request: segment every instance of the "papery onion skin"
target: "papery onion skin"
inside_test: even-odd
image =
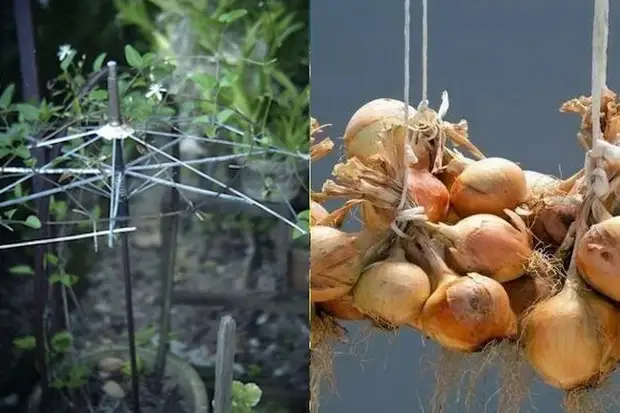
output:
[[[363,314],[354,306],[352,293],[348,293],[343,296],[334,300],[326,301],[317,304],[320,308],[328,314],[339,319],[349,321],[360,321],[368,318]]]
[[[613,368],[617,362],[618,312],[613,305],[594,293],[583,289],[579,293],[570,286],[556,295],[535,306],[525,318],[521,343],[526,357],[534,369],[547,384],[565,390],[570,390],[599,383]]]
[[[344,136],[344,144],[347,156],[349,158],[354,156],[363,159],[377,154],[383,151],[379,133],[387,127],[394,125],[403,125],[405,116],[404,110],[405,104],[401,101],[389,98],[380,98],[371,101],[362,106],[354,113],[345,129]],[[409,105],[409,117],[413,117],[416,113],[416,109]]]
[[[570,226],[575,220],[581,203],[572,197],[553,197],[545,199],[542,205],[538,207],[531,219],[531,231],[537,239],[548,245],[558,246],[561,245],[568,232]]]
[[[423,269],[416,265],[407,261],[403,250],[399,248],[394,250],[389,258],[375,264],[363,273],[353,289],[353,301],[356,308],[380,325],[388,327],[398,327],[406,324],[416,325],[419,314],[430,293],[431,286],[427,275]]]
[[[526,232],[518,229],[505,220],[497,216],[488,214],[476,214],[463,219],[454,225],[438,224],[439,232],[450,240],[450,244],[447,249],[446,261],[448,265],[462,272],[475,272],[490,277],[499,282],[506,282],[516,279],[524,273],[524,269],[533,253],[533,249],[530,235]]]
[[[527,200],[528,196],[528,189],[525,175],[522,169],[515,163],[502,158],[485,158],[466,166],[462,173],[455,179],[451,186],[450,195],[452,205],[458,215],[463,217],[483,213],[502,215],[505,209],[513,209]]]
[[[350,291],[359,278],[362,268],[362,258],[356,242],[357,236],[326,226],[310,226],[311,247],[310,256],[310,276],[311,302],[329,301],[341,297]]]
[[[507,338],[514,338],[517,332],[517,323],[516,318],[510,307],[510,303],[507,293],[499,283],[479,274],[472,273],[462,277],[455,276],[448,282],[442,282],[427,301],[421,313],[420,322],[422,331],[437,341],[443,346],[452,350],[462,352],[474,352],[481,349],[490,342]]]
[[[590,227],[580,241],[576,254],[576,265],[583,279],[592,287],[604,295],[620,303],[620,217],[612,217]]]
[[[315,201],[311,201],[310,206],[310,226],[314,226],[320,221],[328,217],[329,213],[322,205]]]

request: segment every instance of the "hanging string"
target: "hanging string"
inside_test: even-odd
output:
[[[409,124],[409,101],[410,79],[410,36],[411,32],[410,27],[410,0],[404,0],[405,13],[404,32],[404,123],[408,128]],[[403,186],[397,211],[402,211],[405,206],[407,199],[407,190],[409,186],[409,174],[404,172]],[[403,153],[404,158],[403,163],[405,167],[409,165],[411,156],[414,152],[411,149],[411,132],[407,128],[407,137],[405,140],[405,149]],[[391,227],[400,237],[404,235],[396,223],[392,223]]]
[[[426,107],[428,104],[428,38],[428,0],[423,0],[422,3],[423,8],[422,12],[422,97],[421,106]]]
[[[608,21],[609,19],[609,0],[595,0],[594,5],[594,12],[592,38],[592,56],[591,91],[592,101],[591,108],[592,130],[592,151],[598,153],[597,148],[603,139],[600,121],[601,101],[603,92],[606,88],[608,33],[609,29]],[[608,190],[608,180],[606,175],[601,168],[601,160],[599,155],[594,159],[588,155],[586,162],[586,170],[588,177],[589,190],[599,197],[605,195]]]
[[[595,148],[602,136],[600,122],[595,120],[600,115],[602,93],[606,86],[608,31],[608,26],[609,4],[608,0],[595,0],[592,42],[592,88],[591,92],[592,96],[592,112],[593,136],[592,147]]]

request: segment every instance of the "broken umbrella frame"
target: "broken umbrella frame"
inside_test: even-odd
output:
[[[39,166],[32,168],[0,167],[0,172],[4,177],[21,176],[14,182],[0,189],[0,196],[32,178],[33,184],[32,194],[0,202],[0,209],[34,200],[40,220],[45,223],[49,220],[49,204],[45,202],[48,197],[74,189],[88,190],[109,198],[110,204],[107,230],[55,238],[49,225],[43,225],[38,240],[0,246],[0,250],[28,246],[37,246],[35,257],[35,336],[37,344],[37,358],[41,376],[42,402],[39,410],[45,413],[49,386],[48,370],[43,344],[48,331],[47,318],[47,296],[48,274],[44,262],[45,252],[52,252],[54,243],[91,237],[96,241],[98,236],[108,235],[108,247],[114,247],[115,235],[120,236],[130,354],[133,406],[134,412],[140,412],[139,387],[136,355],[128,233],[136,229],[127,226],[129,215],[129,199],[155,185],[163,185],[172,189],[171,211],[179,200],[179,190],[200,194],[204,196],[253,206],[304,233],[295,223],[253,199],[200,171],[195,166],[212,162],[218,162],[248,156],[249,153],[183,161],[179,159],[178,148],[180,139],[189,138],[210,142],[247,147],[250,152],[254,145],[243,145],[206,137],[182,135],[153,131],[137,131],[123,122],[118,91],[117,67],[115,62],[108,62],[109,119],[106,125],[92,130],[58,137],[26,138]],[[37,84],[37,74],[30,5],[30,1],[16,0],[14,4],[17,25],[24,96],[27,100],[39,100],[40,96]],[[99,163],[96,168],[55,168],[59,159],[72,159],[89,164],[90,159],[77,153],[102,139],[112,143],[111,164]],[[230,193],[216,192],[178,183],[178,167],[183,167]],[[125,163],[123,145],[128,139],[149,150],[147,154]],[[169,329],[169,316],[171,284],[162,287],[166,303],[162,311],[163,330]],[[176,138],[158,148],[140,137],[142,133]],[[43,175],[72,175],[72,182],[51,188]],[[178,215],[174,214],[170,220],[171,238],[171,250],[176,244],[176,232]],[[165,365],[167,340],[162,339],[158,355],[158,365]],[[262,149],[252,153],[276,152],[304,159],[309,155]],[[126,177],[136,178],[144,182],[137,188],[128,188]],[[72,149],[63,148],[62,143],[79,139],[85,141]],[[155,154],[165,157],[170,162],[158,163],[148,162]],[[173,168],[172,181],[157,177],[167,172],[169,168]],[[158,170],[153,177],[141,172],[150,169]],[[243,133],[225,125],[216,125],[235,133]],[[168,257],[167,269],[175,263]],[[97,183],[103,183],[106,190],[96,187]],[[173,156],[164,151],[172,147]],[[189,210],[195,210],[191,203]],[[51,159],[55,153],[58,157]]]

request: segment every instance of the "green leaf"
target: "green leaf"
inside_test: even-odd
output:
[[[16,211],[17,213],[17,209],[12,209],[4,212],[3,214],[6,218],[10,220],[14,215]]]
[[[220,124],[225,124],[228,119],[233,115],[235,114],[235,111],[231,109],[224,109],[216,115],[217,122]]]
[[[41,228],[42,225],[39,219],[35,215],[31,215],[27,217],[27,219],[22,223],[26,226],[33,229],[37,229]]]
[[[217,84],[217,80],[215,76],[210,75],[202,73],[200,74],[191,75],[190,79],[200,86],[203,90],[208,91],[214,90]]]
[[[130,45],[126,45],[124,51],[126,60],[129,65],[134,68],[139,69],[143,67],[143,61],[142,57],[138,51]]]
[[[63,72],[66,72],[68,68],[74,59],[76,55],[76,51],[72,51],[61,61],[60,66]]]
[[[94,61],[92,67],[93,72],[96,72],[100,70],[103,65],[105,59],[107,55],[105,52],[98,55],[98,56]]]
[[[310,210],[306,210],[301,212],[297,216],[297,225],[301,228],[307,233],[310,227]],[[296,228],[293,228],[292,238],[295,239],[305,235]]]
[[[57,220],[63,220],[67,215],[68,211],[68,207],[67,202],[63,201],[55,201],[49,205],[52,212]]]
[[[39,108],[30,104],[24,103],[20,103],[15,105],[16,108],[20,116],[23,121],[37,121],[39,118]]]
[[[33,350],[36,346],[36,340],[34,336],[23,336],[25,337],[20,337],[16,338],[13,340],[13,344],[18,348],[24,350]]]
[[[101,89],[98,89],[94,90],[88,95],[89,99],[94,100],[107,100],[108,98],[108,92],[105,90]]]
[[[225,87],[230,87],[236,84],[239,78],[239,73],[229,72],[223,78],[220,83],[220,87],[224,88]]]
[[[220,23],[229,24],[238,19],[246,15],[247,14],[247,10],[243,9],[239,9],[224,13],[217,18]]]
[[[131,376],[132,374],[131,364],[129,360],[123,364],[122,371],[126,376]],[[137,357],[136,359],[137,369],[137,374],[141,374],[144,370],[144,362],[141,357]]]
[[[26,265],[16,265],[18,266],[11,267],[9,270],[10,273],[16,275],[34,275],[34,271],[30,266]]]
[[[66,331],[56,333],[52,338],[51,341],[52,348],[58,352],[64,353],[70,350],[73,342],[73,337],[71,333]]]
[[[71,287],[76,284],[79,280],[78,276],[70,274],[62,273],[55,273],[50,276],[49,281],[50,284],[60,284],[66,287]]]
[[[13,154],[23,159],[27,159],[31,157],[31,153],[29,148],[24,145],[22,145],[17,147],[13,149]]]
[[[46,253],[44,257],[46,263],[52,264],[53,266],[57,266],[59,261],[58,257],[55,255],[50,253]]]
[[[0,96],[0,109],[7,109],[11,103],[13,98],[15,88],[15,84],[10,84],[3,92]]]

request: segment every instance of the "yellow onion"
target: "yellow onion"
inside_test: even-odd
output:
[[[569,275],[561,291],[556,295],[535,305],[523,320],[522,346],[526,357],[534,369],[547,384],[565,390],[570,390],[598,384],[612,371],[618,359],[618,310],[607,300],[586,288],[576,275]]]
[[[431,222],[437,222],[443,220],[447,215],[450,204],[450,196],[446,186],[426,168],[415,165],[409,168],[409,195],[416,203],[424,208],[426,215]]]
[[[361,275],[353,290],[353,301],[356,308],[380,325],[388,327],[398,327],[406,324],[416,327],[418,321],[419,313],[430,294],[430,282],[427,275],[423,269],[416,265],[407,261],[404,250],[399,245],[395,245],[392,249],[388,258],[374,264]]]
[[[347,156],[348,158],[355,157],[362,159],[378,154],[384,151],[381,143],[380,132],[389,127],[395,125],[404,125],[405,121],[404,102],[395,99],[387,98],[380,98],[371,101],[365,104],[354,113],[345,129],[344,136],[344,144]],[[416,109],[409,105],[409,118],[413,117],[416,113]]]
[[[576,265],[583,279],[592,287],[604,295],[620,303],[620,217],[611,217],[591,226],[581,239],[576,254]]]
[[[365,252],[378,241],[376,233],[364,232],[357,234],[350,234],[332,227],[318,225],[310,227],[311,250],[310,255],[310,294],[311,302],[321,302],[336,299],[343,296],[351,290],[361,274]]]
[[[359,311],[353,304],[353,297],[351,293],[348,293],[341,297],[333,300],[317,303],[317,306],[330,315],[341,320],[356,321],[365,320],[366,316]]]
[[[496,215],[484,214],[473,215],[463,219],[454,225],[428,223],[427,227],[438,235],[447,247],[447,253],[446,260],[449,265],[461,272],[475,272],[489,277],[499,282],[507,282],[521,276],[534,251],[531,236],[523,221],[514,212],[506,211],[512,221],[512,224]]]
[[[470,273],[464,276],[458,275],[450,269],[427,241],[419,241],[424,255],[414,248],[407,248],[409,252],[428,265],[427,273],[431,281],[433,291],[422,309],[419,323],[423,332],[448,349],[464,352],[474,352],[483,348],[486,344],[498,340],[515,338],[517,330],[516,316],[511,309],[508,296],[502,285],[492,279],[476,273]]]
[[[528,199],[528,190],[525,175],[522,169],[515,163],[502,158],[485,158],[465,166],[464,170],[454,181],[451,186],[450,195],[452,205],[458,215],[462,217],[483,213],[501,215],[505,209],[514,209]]]

